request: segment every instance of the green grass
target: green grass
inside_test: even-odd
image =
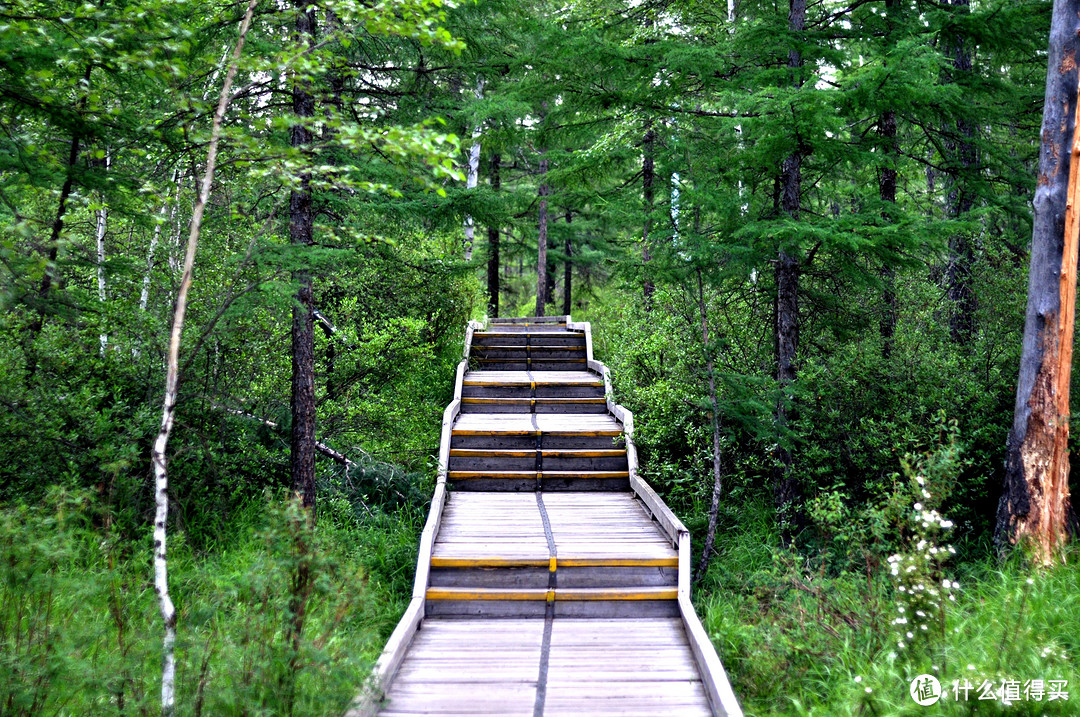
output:
[[[410,589],[421,511],[409,508],[392,515],[378,512],[361,522],[354,518],[347,503],[327,501],[316,529],[307,530],[295,507],[269,498],[251,503],[229,522],[229,533],[220,537],[212,552],[196,553],[186,546],[182,532],[173,534],[170,544],[170,586],[178,611],[177,674],[177,715],[340,715],[354,696],[403,610]],[[149,540],[138,544],[115,541],[89,498],[60,493],[45,508],[9,507],[0,511],[0,715],[66,715],[159,714],[161,630],[152,580]],[[313,576],[298,653],[294,655],[290,635],[298,564],[307,561]]]
[[[1080,555],[1073,551],[1065,563],[1048,570],[1029,572],[1019,563],[970,563],[954,567],[953,576],[961,585],[940,620],[935,620],[925,639],[901,649],[896,644],[903,636],[893,624],[898,602],[885,564],[871,560],[862,571],[825,572],[819,562],[778,550],[766,509],[752,510],[740,529],[724,535],[708,576],[696,590],[695,601],[747,715],[1072,715],[1080,713]],[[934,674],[951,694],[953,680],[967,679],[975,686],[988,679],[998,688],[1004,680],[1068,679],[1071,701],[1019,701],[1007,707],[1000,702],[977,701],[978,691],[973,688],[968,701],[942,701],[930,707],[918,706],[909,695],[910,681],[919,674]]]

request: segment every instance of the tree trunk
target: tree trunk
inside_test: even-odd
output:
[[[975,317],[976,303],[971,274],[973,259],[973,249],[970,235],[960,232],[950,238],[948,263],[946,269],[947,295],[952,307],[949,321],[950,335],[955,344],[965,345],[971,340],[975,332]],[[967,186],[967,171],[976,163],[976,153],[973,141],[974,127],[968,119],[962,117],[956,124],[957,141],[946,141],[946,147],[953,155],[951,162],[954,168],[950,172],[950,190],[948,196],[948,215],[954,219],[962,219],[974,206],[974,196]],[[953,78],[972,72],[972,62],[971,51],[962,35],[957,34],[949,38],[949,51],[952,56]],[[958,8],[955,13],[970,14],[970,0],[948,0],[949,4]]]
[[[174,170],[172,180],[175,185],[175,198],[170,207],[163,205],[160,213],[162,221],[156,222],[147,255],[147,265],[146,272],[143,277],[138,310],[143,311],[147,309],[154,262],[154,255],[161,236],[166,210],[168,208],[168,220],[171,224],[174,220],[179,202],[181,179],[178,170]]]
[[[470,149],[466,190],[473,190],[477,186],[478,180],[481,145],[480,138],[482,126],[478,123],[473,129],[472,135],[473,143]],[[464,222],[464,253],[465,261],[471,261],[473,252],[475,229],[474,221],[471,215],[466,214]],[[477,100],[483,98],[484,79],[482,77],[478,79],[475,95]]]
[[[487,230],[489,250],[487,271],[488,297],[488,312],[490,317],[498,317],[499,311],[500,279],[499,275],[500,261],[500,231],[498,227],[489,226]],[[501,156],[497,153],[492,154],[490,170],[490,186],[494,192],[498,192],[501,186],[500,175],[500,166]]]
[[[223,120],[230,98],[238,63],[257,0],[250,0],[245,13],[214,116],[207,152],[206,168],[192,216],[181,281],[174,310],[167,360],[167,368],[161,427],[151,449],[151,459],[155,482],[154,557],[155,587],[164,628],[161,691],[162,717],[171,717],[175,706],[175,667],[176,611],[168,590],[168,569],[166,553],[168,504],[167,446],[173,424],[179,384],[179,351],[188,294],[193,280],[193,268],[204,212],[210,196]]]
[[[547,197],[549,193],[549,188],[546,182],[546,176],[548,168],[548,161],[542,152],[540,163],[541,183],[539,187],[538,274],[536,308],[536,316],[544,316],[547,299],[548,275],[547,244],[547,225],[548,221],[547,210]]]
[[[798,344],[798,303],[799,261],[795,254],[781,247],[776,265],[777,300],[776,305],[776,349],[777,378],[782,394],[777,402],[776,421],[782,431],[789,422],[789,405],[793,399],[791,388],[796,378],[796,356]],[[782,539],[786,545],[792,542],[795,528],[801,523],[801,498],[797,480],[793,474],[793,459],[790,449],[781,437],[778,450],[778,464],[774,471],[774,500],[780,523]],[[801,195],[801,166],[804,155],[803,147],[798,147],[781,163],[780,200],[782,210],[793,220],[799,220]],[[789,0],[789,30],[800,34],[805,28],[806,0]],[[798,50],[790,49],[788,65],[795,73],[804,65]]]
[[[708,517],[708,523],[705,541],[695,575],[695,580],[700,580],[706,572],[714,550],[720,498],[722,492],[721,435],[721,428],[718,396],[716,388],[713,356],[709,341],[707,314],[701,270],[697,269],[698,303],[701,322],[701,333],[706,362],[707,379],[711,411],[713,462],[713,486]]]
[[[894,111],[888,110],[879,117],[878,133],[885,141],[885,159],[879,173],[879,196],[882,201],[893,205],[896,201],[897,172],[893,164],[897,154],[896,138],[897,130],[896,116]],[[880,325],[880,332],[883,340],[882,351],[884,359],[891,356],[897,318],[897,299],[895,285],[895,269],[887,263],[882,269],[882,277],[884,285],[883,300],[883,313]],[[894,221],[887,209],[882,211],[882,218],[885,223]],[[888,0],[886,7],[889,12],[897,0]]]
[[[1069,395],[1075,309],[1078,230],[1077,203],[1080,199],[1080,144],[1076,135],[1080,110],[1077,93],[1078,74],[1075,59],[1080,49],[1080,0],[1054,0],[1051,28],[1038,179],[1034,200],[1034,215],[1028,296],[1013,425],[1007,443],[1005,480],[996,518],[995,542],[1002,552],[1019,543],[1030,543],[1039,562],[1050,563],[1066,539],[1070,509],[1068,478]]]
[[[96,269],[99,300],[102,306],[102,321],[106,318],[105,306],[107,299],[105,269],[105,237],[107,229],[108,209],[102,196],[102,205],[96,212],[96,232],[95,230],[97,263]],[[107,334],[103,330],[99,337],[99,353],[103,358],[107,349],[108,339]],[[106,170],[109,165],[109,157],[106,153]]]
[[[299,285],[292,319],[291,454],[291,475],[293,491],[301,498],[303,505],[314,513],[316,496],[315,475],[315,405],[314,370],[313,281],[309,271],[301,270],[293,273],[293,278]],[[291,244],[304,247],[313,245],[313,209],[309,173],[301,176],[301,186],[291,191],[289,206],[290,216],[289,227]],[[295,30],[298,42],[309,47],[315,42],[315,6],[308,0],[298,0]],[[314,99],[307,80],[294,77],[292,91],[292,107],[296,117],[305,118],[314,117]],[[310,128],[304,124],[296,124],[291,129],[290,144],[294,147],[306,147],[312,140]]]
[[[566,236],[564,249],[566,258],[564,264],[563,306],[563,312],[566,316],[571,314],[572,296],[572,253],[573,245],[571,233],[568,231]],[[572,221],[572,212],[568,209],[565,216],[567,225],[570,225]]]
[[[654,206],[655,160],[655,143],[656,135],[650,123],[643,139],[642,183],[645,215],[643,224],[642,253],[643,264],[647,265],[651,260],[651,254],[650,250],[651,216]],[[643,285],[643,292],[646,309],[650,308],[655,287],[648,275],[646,266],[646,275]]]

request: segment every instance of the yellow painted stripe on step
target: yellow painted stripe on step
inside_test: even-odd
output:
[[[556,599],[560,601],[629,601],[652,600],[675,600],[678,596],[678,591],[676,587],[624,589],[613,588],[589,589],[558,589]]]
[[[565,557],[560,559],[560,566],[564,568],[573,567],[678,567],[678,556],[673,556],[666,558],[569,558]]]
[[[549,565],[550,561],[542,558],[534,559],[492,557],[488,558],[450,558],[434,556],[431,559],[431,566],[438,568],[495,568],[528,567],[542,568]]]
[[[461,600],[465,601],[500,600],[524,601],[535,600],[546,600],[548,591],[544,589],[525,589],[511,590],[478,588],[478,589],[439,587],[431,587],[426,592],[426,599],[434,601],[441,600]]]
[[[426,592],[426,600],[485,601],[503,600],[512,601],[631,601],[654,600],[676,600],[678,592],[676,587],[666,588],[621,589],[617,588],[597,589],[510,589],[476,588],[430,587]]]
[[[492,471],[448,471],[448,477],[452,480],[510,478],[531,479],[542,480],[545,476],[555,478],[572,478],[589,479],[612,478],[626,478],[630,475],[627,471],[504,471],[490,470]]]

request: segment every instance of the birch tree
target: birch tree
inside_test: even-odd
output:
[[[164,628],[161,689],[162,715],[173,715],[175,704],[175,671],[176,611],[169,592],[166,546],[167,536],[168,496],[167,447],[173,424],[179,384],[179,352],[188,294],[193,281],[193,270],[203,217],[211,192],[223,122],[232,94],[232,87],[244,43],[258,0],[249,0],[213,118],[205,168],[190,225],[184,260],[183,272],[174,310],[166,364],[166,379],[161,426],[151,450],[151,460],[155,481],[154,558],[155,586]]]

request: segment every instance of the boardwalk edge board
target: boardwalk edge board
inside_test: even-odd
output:
[[[564,322],[567,330],[583,333],[585,341],[585,366],[602,380],[607,411],[622,424],[627,456],[630,491],[641,501],[643,508],[656,523],[677,552],[678,570],[677,588],[673,592],[681,622],[713,714],[727,717],[742,717],[742,712],[720,660],[690,600],[690,533],[658,495],[638,474],[638,458],[633,439],[634,425],[632,412],[614,401],[609,369],[594,358],[590,322],[574,322],[568,315],[544,318],[499,319],[499,326],[528,329],[532,326]],[[456,589],[432,588],[429,583],[433,565],[432,554],[447,499],[447,482],[453,424],[461,412],[464,377],[469,368],[474,332],[486,330],[490,322],[470,321],[466,329],[463,358],[457,366],[453,401],[446,407],[443,415],[436,487],[425,527],[421,535],[414,588],[409,604],[353,704],[344,717],[374,717],[378,712],[426,614],[427,603],[433,596],[451,597]]]

